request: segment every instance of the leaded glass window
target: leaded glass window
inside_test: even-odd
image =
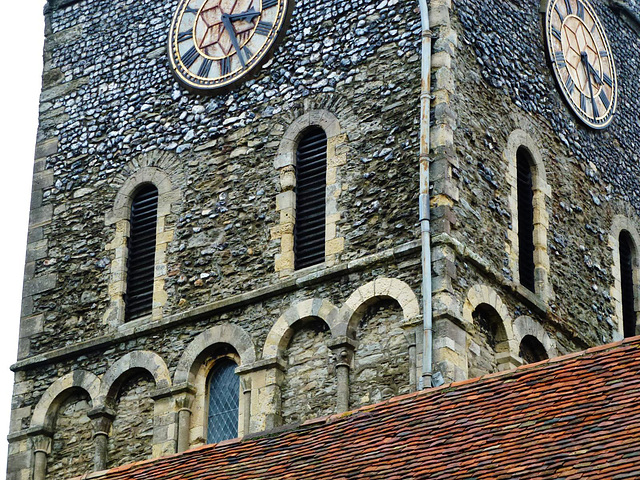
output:
[[[521,285],[535,293],[535,274],[533,234],[534,228],[533,189],[533,183],[532,174],[528,152],[521,147],[517,153],[517,182],[518,204],[518,230],[519,252],[519,276]]]
[[[231,359],[222,359],[216,363],[211,373],[209,381],[209,396],[208,415],[207,438],[207,443],[216,443],[225,440],[238,437],[239,391],[239,377],[234,373],[237,366]]]
[[[621,281],[621,289],[623,313],[623,326],[624,336],[628,338],[636,335],[636,322],[635,299],[633,273],[634,256],[633,241],[630,235],[627,231],[623,231],[620,235],[619,240],[620,265]]]

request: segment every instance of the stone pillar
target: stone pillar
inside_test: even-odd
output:
[[[91,410],[88,415],[92,421],[94,430],[93,438],[94,442],[94,471],[100,471],[107,469],[108,455],[108,438],[112,423],[115,416],[115,412],[112,408],[103,407]]]
[[[34,465],[33,480],[45,480],[46,474],[48,457],[51,453],[52,441],[52,432],[41,430],[37,432],[33,432],[32,437],[34,456]]]
[[[356,342],[346,337],[341,337],[328,346],[332,350],[334,357],[337,381],[336,413],[342,413],[349,410],[349,374],[354,365],[354,357],[356,346]]]
[[[249,403],[250,412],[243,420],[243,425],[248,425],[249,431],[256,432],[272,429],[282,424],[281,409],[281,397],[280,386],[284,378],[285,364],[280,358],[267,358],[245,366],[239,366],[235,372],[243,378],[250,375],[251,381],[251,388],[249,392],[245,391],[244,395],[252,397]],[[243,409],[247,408],[246,403]]]
[[[418,375],[421,375],[421,370],[417,362],[417,340],[419,335],[422,330],[422,317],[419,317],[403,322],[402,327],[408,347],[409,367],[409,384],[412,390],[416,391],[418,387],[417,378],[418,380]]]
[[[175,400],[175,404],[177,411],[177,433],[176,450],[178,454],[189,449],[190,443],[190,434],[192,410],[191,410],[195,395],[195,388],[190,385],[187,384],[175,387],[172,391]]]
[[[245,436],[250,433],[251,417],[251,387],[252,383],[251,378],[248,373],[248,375],[241,379],[242,396],[242,400],[241,404],[242,408],[242,414],[243,426],[241,436]]]

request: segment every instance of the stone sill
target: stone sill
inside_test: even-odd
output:
[[[420,241],[412,241],[391,249],[330,267],[320,265],[302,270],[272,285],[217,301],[144,324],[137,322],[129,328],[124,327],[123,331],[119,331],[45,353],[39,354],[16,362],[10,369],[15,372],[22,371],[40,365],[52,363],[102,348],[107,348],[114,345],[161,331],[167,330],[181,324],[192,322],[217,314],[232,310],[270,298],[356,272],[360,272],[374,265],[388,263],[392,260],[420,254]]]

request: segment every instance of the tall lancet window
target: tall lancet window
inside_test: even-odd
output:
[[[636,335],[636,327],[637,317],[635,309],[636,296],[634,290],[634,286],[633,269],[635,261],[635,248],[630,234],[626,231],[622,231],[619,237],[620,269],[623,318],[623,329],[624,337],[631,337]]]
[[[154,279],[158,199],[158,190],[154,185],[146,184],[137,191],[132,202],[130,221],[130,235],[128,245],[127,270],[127,287],[125,297],[125,320],[132,320],[150,314],[152,310]]]
[[[311,127],[304,132],[297,149],[296,156],[296,213],[294,233],[294,244],[295,268],[299,269],[324,262],[325,253],[326,187],[327,153],[327,136],[323,129],[316,127]]]
[[[238,437],[239,401],[239,377],[235,373],[236,363],[228,358],[223,358],[214,364],[209,380],[209,388],[207,438],[207,443],[217,443],[221,441]]]
[[[534,224],[533,193],[533,182],[531,164],[528,153],[524,148],[520,148],[517,153],[517,183],[518,205],[518,224],[519,272],[520,284],[529,290],[535,293],[534,240],[533,242]]]

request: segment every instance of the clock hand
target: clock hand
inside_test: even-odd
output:
[[[592,68],[588,60],[587,52],[582,52],[581,57],[587,73],[587,80],[589,85],[589,89],[591,98],[593,113],[593,120],[596,121],[598,113],[596,102],[593,92],[593,88],[591,80],[591,73],[590,66],[592,70]]]
[[[221,17],[224,28],[226,29],[230,37],[232,44],[236,51],[239,59],[243,67],[247,66],[246,65],[239,45],[229,14],[223,13]]]
[[[602,85],[602,81],[598,73],[590,63],[587,59],[588,66],[590,71],[593,76],[595,81],[600,85]]]
[[[231,21],[244,20],[251,22],[257,17],[260,16],[260,12],[258,12],[252,8],[243,12],[235,14],[226,14]]]

